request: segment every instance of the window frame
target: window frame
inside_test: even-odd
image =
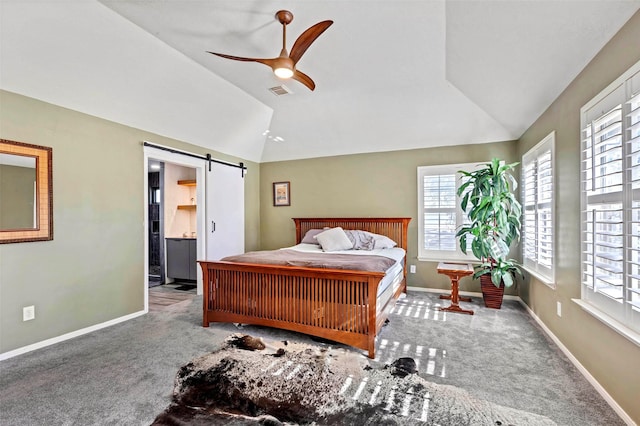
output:
[[[521,169],[521,196],[523,213],[521,235],[521,245],[522,267],[528,272],[542,282],[555,289],[556,249],[556,210],[555,201],[556,197],[555,160],[555,130],[549,134],[522,156]],[[551,267],[549,268],[539,261],[538,252],[539,233],[538,231],[540,210],[549,205],[551,221]],[[536,170],[534,176],[535,181],[533,210],[534,214],[534,227],[533,244],[536,248],[536,259],[527,256],[528,237],[527,228],[527,214],[528,206],[527,202],[528,192],[526,174],[530,163],[535,163]],[[538,161],[546,152],[550,152],[551,184],[551,198],[547,201],[540,201],[539,196],[539,189],[541,182],[541,177],[538,173]]]
[[[419,166],[417,168],[418,216],[418,261],[459,261],[476,263],[479,262],[470,250],[466,255],[460,250],[458,238],[455,238],[456,249],[454,251],[448,250],[428,250],[424,248],[425,227],[424,224],[425,220],[424,216],[425,212],[424,203],[424,176],[444,176],[455,175],[455,192],[460,187],[462,175],[457,171],[462,170],[471,170],[482,164],[482,162],[474,162],[472,163],[466,163],[439,165]],[[456,232],[462,225],[464,215],[460,206],[460,197],[456,196],[455,210],[456,216]]]

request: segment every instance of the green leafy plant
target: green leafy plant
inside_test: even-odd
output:
[[[498,288],[502,282],[506,288],[514,284],[514,274],[521,274],[518,263],[513,259],[507,259],[511,243],[519,241],[520,235],[522,207],[513,193],[517,187],[517,181],[509,172],[520,163],[502,164],[499,159],[495,158],[481,168],[473,171],[459,171],[465,181],[458,189],[457,195],[461,197],[461,209],[467,212],[470,223],[461,227],[455,235],[459,240],[461,249],[466,255],[469,245],[472,252],[481,262],[475,269],[474,278],[490,273],[493,284]]]

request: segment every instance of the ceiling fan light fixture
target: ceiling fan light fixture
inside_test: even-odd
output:
[[[293,61],[288,57],[279,56],[274,62],[273,67],[274,74],[278,77],[283,79],[287,79],[292,77],[294,73],[293,68],[294,68]]]
[[[293,75],[293,70],[290,69],[285,67],[282,67],[274,69],[274,74],[278,77],[283,79],[287,79],[292,77]]]

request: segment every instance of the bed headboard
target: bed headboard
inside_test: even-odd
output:
[[[411,218],[293,218],[296,228],[296,245],[300,242],[308,230],[313,229],[321,229],[327,227],[341,227],[347,230],[361,230],[387,236],[396,242],[403,249],[407,250],[407,229]]]

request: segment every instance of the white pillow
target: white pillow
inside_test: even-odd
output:
[[[349,250],[353,248],[353,244],[341,227],[337,227],[335,228],[331,228],[316,235],[316,239],[317,241],[325,252],[344,250]]]

